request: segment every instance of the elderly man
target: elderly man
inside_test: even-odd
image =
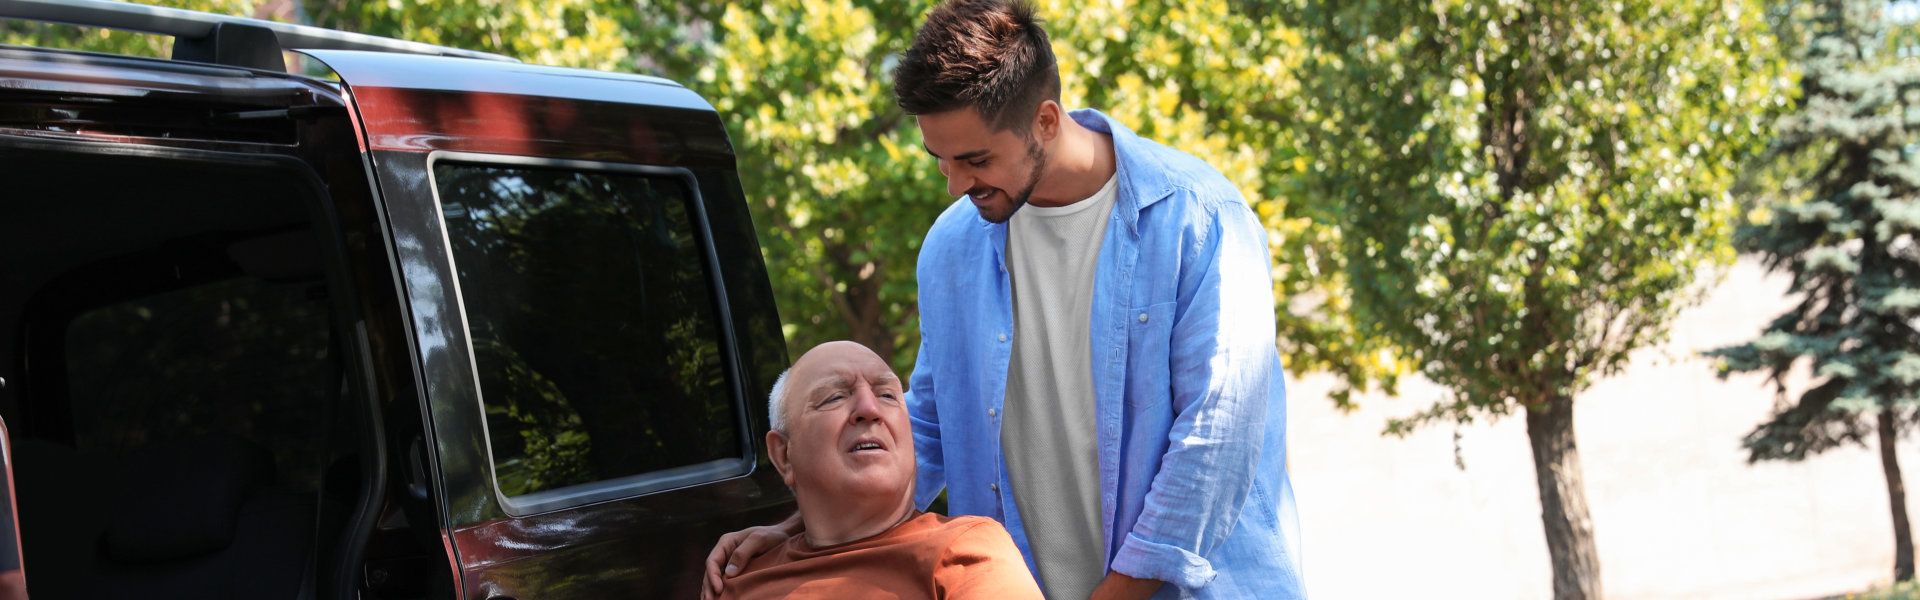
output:
[[[902,384],[885,362],[864,346],[851,342],[828,342],[806,353],[776,382],[769,400],[772,429],[766,437],[770,458],[796,496],[803,530],[775,549],[753,559],[726,587],[721,598],[988,598],[998,600],[1042,597],[1012,538],[998,522],[982,517],[949,517],[914,510],[915,452]]]

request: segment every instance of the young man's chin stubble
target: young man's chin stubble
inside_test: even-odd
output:
[[[976,204],[976,207],[983,219],[995,224],[1006,223],[1021,208],[1027,204],[1043,173],[1047,163],[1047,156],[1037,141],[1029,139],[1027,143],[1027,155],[1034,164],[1026,183],[1020,193],[1012,197],[1004,215],[994,215],[989,212],[991,205]],[[996,189],[991,193],[1006,194],[1004,189]]]

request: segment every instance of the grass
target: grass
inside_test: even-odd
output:
[[[1920,600],[1920,581],[1911,581],[1885,588],[1880,588],[1863,592],[1837,597],[1836,600]]]

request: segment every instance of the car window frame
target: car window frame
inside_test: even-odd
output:
[[[459,339],[468,361],[475,402],[481,416],[479,424],[488,472],[487,485],[501,508],[510,516],[522,517],[602,502],[644,496],[726,480],[751,474],[756,460],[737,344],[719,260],[699,183],[693,171],[684,167],[440,150],[427,153],[425,173],[439,230],[460,327]],[[735,412],[736,456],[512,496],[501,491],[485,411],[486,407],[467,309],[436,169],[443,162],[489,167],[556,169],[580,172],[676,179],[685,187],[695,240],[709,288],[725,379],[724,388]]]

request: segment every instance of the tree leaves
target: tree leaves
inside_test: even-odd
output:
[[[1434,419],[1464,420],[1572,394],[1624,365],[1628,351],[1660,341],[1674,312],[1697,299],[1699,267],[1725,263],[1733,257],[1725,242],[1738,209],[1729,193],[1740,164],[1764,144],[1762,128],[1788,75],[1773,56],[1762,13],[1755,4],[1733,1],[1502,3],[1458,2],[1373,5],[1298,3],[1282,13],[1304,33],[1311,55],[1295,99],[1315,164],[1300,179],[1319,201],[1317,218],[1340,228],[1346,276],[1353,283],[1355,319],[1364,333],[1388,340],[1411,357],[1425,376],[1451,389],[1455,396],[1388,428],[1395,433]]]

